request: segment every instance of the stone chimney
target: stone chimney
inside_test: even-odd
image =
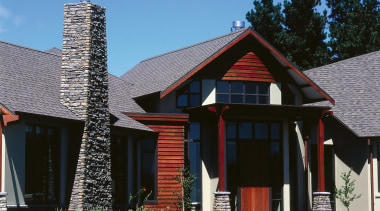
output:
[[[106,32],[105,8],[89,2],[84,1],[80,3],[66,4],[64,10],[64,24],[62,54],[61,97],[61,103],[78,116],[84,121],[82,141],[76,171],[74,183],[70,201],[69,210],[73,210],[100,207],[111,209],[111,195],[112,191],[111,184],[110,136],[110,118],[108,102],[108,84],[107,61]]]

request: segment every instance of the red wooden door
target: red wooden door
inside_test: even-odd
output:
[[[270,177],[270,141],[251,141],[247,142],[240,143],[239,151],[240,161],[240,176],[241,182],[240,187],[240,203],[241,211],[270,211],[271,200]]]

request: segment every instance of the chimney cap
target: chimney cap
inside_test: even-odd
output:
[[[89,0],[80,0],[81,3],[89,3],[91,1]]]

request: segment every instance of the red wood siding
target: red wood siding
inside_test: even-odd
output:
[[[157,204],[151,205],[146,205],[147,208],[154,210],[177,210],[176,201],[177,203],[177,198],[173,193],[174,190],[180,192],[182,189],[179,183],[174,179],[175,175],[179,175],[179,168],[183,167],[184,163],[184,140],[185,124],[187,124],[188,119],[188,115],[144,114],[125,114],[130,117],[145,124],[147,126],[158,133],[157,144]]]
[[[223,77],[222,80],[227,80],[250,81],[258,81],[271,82],[275,82],[272,75],[271,74],[266,67],[262,62],[253,52],[249,52],[244,56],[237,61],[226,73]]]

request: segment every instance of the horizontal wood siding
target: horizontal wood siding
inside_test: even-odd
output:
[[[264,64],[262,62],[253,52],[249,52],[235,63],[226,73],[223,77],[222,80],[252,81],[275,82],[272,75],[268,70]]]
[[[156,210],[177,210],[176,201],[177,203],[177,196],[173,195],[173,191],[181,192],[182,190],[181,186],[175,179],[175,175],[179,175],[179,168],[183,167],[184,163],[184,140],[185,124],[187,124],[188,119],[188,115],[142,114],[125,114],[128,116],[143,123],[154,131],[158,133],[157,144],[157,204],[152,205],[150,204],[145,206],[149,209]]]

